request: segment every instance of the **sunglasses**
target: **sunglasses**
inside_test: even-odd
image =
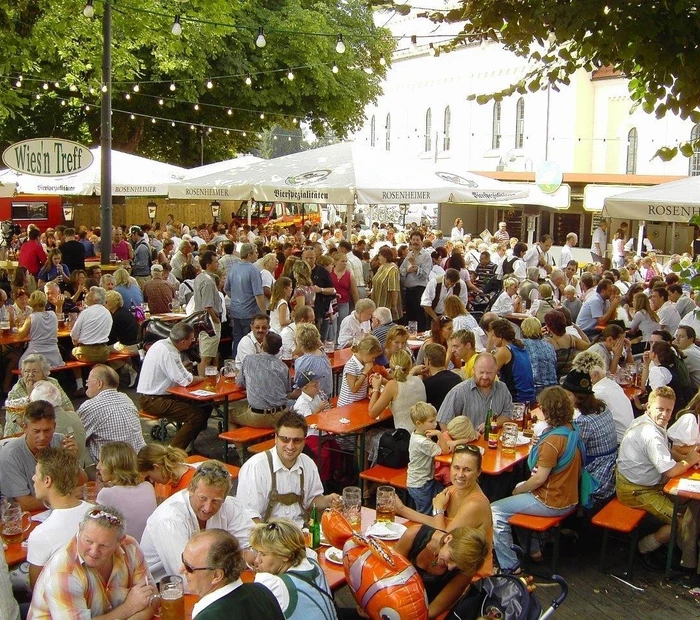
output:
[[[105,519],[111,523],[120,526],[124,525],[123,524],[122,520],[114,514],[107,512],[101,509],[94,509],[89,512],[87,516],[92,519]]]
[[[193,567],[187,563],[184,559],[184,554],[181,554],[181,561],[183,566],[188,574],[192,574],[197,571],[216,570],[216,569],[208,567]]]
[[[473,445],[467,444],[460,444],[454,448],[454,452],[467,451],[474,453],[481,454],[481,452],[478,447]]]
[[[294,445],[300,445],[305,442],[305,438],[292,438],[280,435],[277,435],[277,438],[281,443],[286,444],[291,443]]]

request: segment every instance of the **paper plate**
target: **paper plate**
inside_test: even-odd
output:
[[[324,556],[325,555],[326,560],[333,564],[339,565],[343,565],[343,551],[334,547],[330,547],[325,550]]]
[[[523,446],[528,444],[531,443],[531,438],[527,437],[521,433],[518,434],[517,442],[517,446]]]
[[[408,528],[400,523],[386,522],[378,522],[368,528],[365,533],[366,535],[388,541],[398,540]]]

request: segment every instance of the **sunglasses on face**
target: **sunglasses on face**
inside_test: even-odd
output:
[[[305,438],[297,438],[299,437],[292,438],[284,436],[278,435],[277,434],[277,438],[281,443],[286,444],[291,443],[294,445],[301,445],[305,440]]]
[[[181,554],[181,561],[183,566],[188,574],[192,574],[197,571],[216,570],[212,568],[208,567],[193,567],[188,563],[184,559],[184,554]]]

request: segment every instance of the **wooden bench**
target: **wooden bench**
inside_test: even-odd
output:
[[[212,459],[199,455],[190,455],[186,460],[186,462],[192,464],[199,463]],[[240,471],[240,467],[233,465],[229,464],[225,464],[230,474],[232,479],[237,479]]]
[[[62,365],[53,367],[51,367],[50,372],[52,373],[80,368],[90,367],[102,362],[88,362],[76,360],[69,360]],[[128,361],[133,357],[137,357],[138,353],[131,354],[127,353],[122,353],[112,352],[105,363],[116,361]],[[12,371],[14,375],[21,375],[21,369],[17,368]]]
[[[412,505],[411,499],[407,492],[407,467],[401,468],[392,468],[381,465],[376,465],[360,472],[360,485],[364,498],[365,488],[364,481],[372,482],[384,485],[389,485],[399,489],[402,497],[402,501],[408,505]]]
[[[275,445],[275,437],[257,444],[252,445],[247,447],[247,451],[252,454],[258,454],[273,448]]]
[[[542,533],[554,529],[554,544],[551,568],[551,574],[556,574],[559,556],[559,551],[561,528],[562,521],[576,510],[575,508],[563,515],[550,517],[529,515],[527,514],[517,513],[509,518],[509,523],[511,526],[518,527],[526,530],[527,534],[524,562],[526,564],[530,556],[531,548],[532,532]]]
[[[219,434],[219,439],[224,440],[224,453],[223,451],[224,462],[228,462],[228,447],[231,442],[238,448],[243,447],[257,441],[268,437],[274,433],[274,428],[260,428],[244,426],[238,428],[223,432]]]
[[[603,538],[599,566],[599,570],[604,572],[604,567],[609,531],[630,535],[630,547],[625,575],[631,576],[639,534],[638,526],[647,513],[642,509],[629,507],[621,503],[617,498],[612,498],[590,521],[595,525],[604,528]]]

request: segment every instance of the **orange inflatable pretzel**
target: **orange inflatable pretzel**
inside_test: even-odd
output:
[[[335,547],[343,550],[343,564],[347,582],[357,603],[372,620],[428,620],[428,601],[422,581],[412,564],[404,557],[396,553],[379,539],[368,537],[354,531],[343,515],[338,510],[326,510],[322,516],[322,527],[326,538]]]

